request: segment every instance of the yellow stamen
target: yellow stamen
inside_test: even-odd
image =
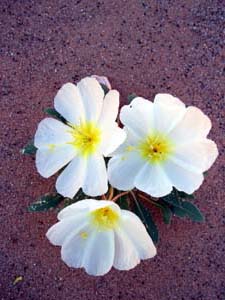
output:
[[[118,224],[119,220],[119,216],[117,212],[108,206],[106,207],[105,207],[97,209],[96,210],[91,212],[91,216],[92,224],[100,230],[107,230],[115,228]]]
[[[54,144],[48,144],[48,148],[50,152],[54,152],[54,151],[56,147],[56,145]]]
[[[79,125],[70,125],[72,128],[70,132],[71,133],[73,137],[73,141],[69,143],[72,144],[78,150],[80,154],[84,156],[88,156],[92,154],[96,151],[99,144],[100,144],[101,138],[101,130],[92,122],[85,122],[87,123],[82,123]]]
[[[83,239],[87,239],[88,237],[88,233],[84,231],[80,233],[80,237]]]
[[[171,140],[166,136],[160,133],[155,133],[146,137],[146,139],[139,144],[138,148],[142,157],[151,163],[160,163],[165,161],[172,154],[174,150],[174,146]]]

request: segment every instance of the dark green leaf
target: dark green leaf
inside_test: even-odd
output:
[[[35,212],[46,211],[50,209],[55,208],[63,199],[63,197],[61,195],[57,194],[46,194],[42,196],[38,199],[38,201],[32,204],[28,207],[28,210],[31,212]]]
[[[45,108],[44,111],[46,113],[50,116],[54,117],[59,120],[65,123],[66,123],[66,120],[53,108]]]
[[[101,83],[100,84],[103,90],[105,95],[109,92],[109,88],[105,85]]]
[[[34,155],[36,153],[37,149],[34,145],[33,141],[29,142],[21,151],[22,154],[30,155]]]
[[[136,199],[135,199],[133,211],[139,216],[146,228],[153,241],[153,242],[157,243],[159,238],[159,235],[157,227],[153,220],[152,216],[149,210],[140,202]]]
[[[121,197],[115,202],[120,206],[121,209],[129,210],[128,200],[126,196],[128,195],[126,195]]]
[[[154,201],[153,199],[149,199],[149,201],[152,205],[156,205],[155,206],[160,208],[163,218],[164,223],[166,224],[170,224],[170,223],[172,216],[172,212],[170,208],[168,203],[164,202],[163,201],[159,199],[158,201]]]
[[[170,208],[167,204],[162,202],[162,201],[161,202],[160,200],[156,202],[158,203],[160,208],[161,208],[161,211],[163,216],[163,220],[165,224],[170,224],[172,216],[172,212]]]
[[[202,222],[204,221],[204,217],[203,216],[197,207],[193,204],[187,201],[180,200],[178,194],[173,191],[170,195],[166,196],[161,198],[161,200],[166,202],[170,204],[172,206],[171,208],[173,212],[175,215],[180,217],[181,218],[185,217],[185,216],[190,218],[192,220],[198,222]]]
[[[81,188],[77,193],[72,199],[70,198],[65,198],[64,201],[64,207],[65,207],[81,200],[87,199],[88,198],[83,192]]]
[[[177,217],[184,218],[186,216],[186,212],[181,208],[175,206],[174,205],[171,209],[174,215],[179,216]]]
[[[204,217],[200,211],[194,204],[187,201],[184,201],[182,204],[182,208],[186,213],[187,216],[192,220],[196,222],[202,222],[204,221]]]
[[[174,206],[180,207],[181,203],[181,201],[176,193],[173,191],[172,193],[168,195],[161,198],[160,199]]]
[[[184,192],[178,191],[176,191],[178,196],[179,197],[183,199],[187,199],[185,198],[190,199],[194,199],[194,194],[188,194]]]
[[[136,98],[138,96],[134,93],[133,93],[129,95],[128,94],[127,100],[128,98],[128,103],[130,104],[132,100]]]

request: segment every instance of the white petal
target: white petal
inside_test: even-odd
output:
[[[82,188],[85,194],[91,196],[97,196],[102,195],[106,193],[108,189],[108,183],[106,169],[105,161],[101,155],[95,154],[97,155],[92,155],[88,158],[87,159],[87,164],[86,175],[83,186]]]
[[[98,276],[106,274],[111,268],[113,264],[114,257],[115,251],[114,237],[114,233],[111,229],[106,231],[97,231],[93,232],[92,236],[88,240],[87,247],[85,250],[85,255],[83,261],[83,266],[88,274]]]
[[[106,95],[104,99],[101,114],[98,122],[101,128],[110,127],[114,124],[118,114],[119,104],[119,92],[116,90],[110,90]]]
[[[138,154],[138,153],[132,151],[128,151],[121,155],[117,155],[113,157],[109,160],[108,167],[108,176],[110,184],[114,187],[120,190],[130,190],[135,187],[134,186],[134,180],[137,174],[144,164],[144,162]]]
[[[84,120],[84,110],[81,97],[78,89],[75,85],[71,83],[67,83],[62,86],[55,97],[54,102],[54,106],[57,111],[69,122],[73,124],[78,124],[79,122]]]
[[[66,144],[62,146],[56,146],[53,150],[51,149],[38,149],[36,153],[36,166],[38,171],[43,177],[48,178],[71,161],[74,157],[76,154],[75,150],[73,146],[68,144],[66,146]]]
[[[170,133],[170,137],[178,143],[186,143],[187,141],[205,138],[208,134],[211,128],[211,122],[209,118],[199,109],[191,106],[186,109],[186,112],[182,120],[177,125]]]
[[[59,176],[57,179],[56,184],[56,188],[57,192],[65,197],[73,198],[80,188],[82,187],[84,179],[86,172],[86,160],[81,157],[83,156],[76,156]]]
[[[84,107],[86,118],[88,120],[93,120],[97,121],[100,115],[102,109],[104,94],[104,92],[97,80],[94,78],[87,77],[83,79],[77,84],[78,88],[81,96]]]
[[[196,190],[199,188],[202,183],[204,178],[202,174],[199,174],[188,171],[187,169],[182,167],[171,161],[168,161],[163,167],[165,172],[169,178],[173,186],[180,191],[182,191],[186,193],[191,194]]]
[[[153,110],[153,106],[152,102],[140,97],[137,97],[128,105],[123,106],[120,113],[120,118],[123,124],[128,127],[132,134],[136,136],[137,140],[138,139],[142,138],[151,133],[151,132],[154,127]]]
[[[177,98],[176,98],[169,94],[158,94],[155,96],[154,103],[154,112],[155,126],[157,130],[157,131],[161,132],[166,133],[170,132],[180,121],[183,117],[185,113],[186,109],[184,103],[182,102]]]
[[[73,216],[80,213],[84,213],[85,211],[89,211],[92,207],[95,208],[99,201],[98,200],[90,199],[85,199],[81,201],[79,201],[66,207],[59,212],[57,216],[58,219],[61,220],[65,218]]]
[[[113,265],[116,269],[123,270],[128,270],[134,268],[138,263],[139,265],[140,261],[139,255],[136,249],[131,241],[128,237],[126,233],[121,229],[123,228],[118,227],[115,231],[115,256],[114,260]]]
[[[89,225],[88,225],[81,228],[79,226],[78,230],[68,236],[63,243],[61,250],[61,256],[63,261],[70,267],[79,268],[83,267],[83,263],[85,252],[86,251],[89,240],[93,234],[93,232],[90,227]],[[82,234],[86,234],[86,238],[83,237]]]
[[[154,197],[160,197],[164,196],[168,194],[172,191],[172,185],[169,178],[167,176],[162,168],[159,164],[151,164],[147,162],[142,168],[139,172],[135,178],[134,183],[135,187],[140,190]]]
[[[181,146],[176,148],[176,151],[173,157],[171,157],[171,160],[182,167],[188,170],[193,172],[200,173],[204,172],[210,168],[214,162],[218,155],[218,150],[216,145],[213,141],[206,139],[202,139],[204,140],[197,140],[185,144],[181,144]]]
[[[34,143],[35,147],[40,148],[46,147],[49,145],[57,145],[64,144],[72,140],[71,134],[69,133],[70,127],[66,125],[59,121],[52,118],[46,118],[40,122],[38,126],[37,130],[35,134]]]
[[[61,220],[65,218],[73,216],[77,214],[82,213],[89,211],[89,212],[100,208],[109,206],[114,210],[116,211],[119,216],[120,214],[120,210],[119,206],[115,203],[111,201],[105,200],[99,200],[89,199],[85,199],[68,206],[60,211],[57,217],[60,221]]]
[[[118,127],[117,123],[114,123],[114,126],[111,128],[106,128],[102,133],[102,139],[101,152],[102,152],[104,156],[108,156],[114,151],[125,141],[126,137],[126,132],[122,129]]]
[[[47,237],[53,245],[57,245],[61,246],[66,239],[71,233],[75,235],[80,230],[85,226],[86,226],[87,221],[87,217],[85,213],[77,213],[70,217],[66,218],[59,222],[55,224],[47,231],[46,235]]]
[[[132,242],[134,246],[137,250],[139,254],[140,259],[147,259],[155,256],[156,254],[156,249],[153,242],[151,238],[147,232],[145,227],[141,221],[135,214],[131,212],[126,210],[122,210],[121,214],[122,216],[122,226],[123,230],[124,230],[129,238]]]
[[[124,154],[125,151],[127,154],[127,149],[131,147],[136,147],[136,145],[140,142],[138,137],[138,140],[135,135],[133,135],[131,131],[125,126],[123,129],[126,135],[126,138],[122,144],[112,153],[110,153],[110,156],[121,155],[119,154]]]

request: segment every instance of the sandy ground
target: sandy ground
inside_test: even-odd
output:
[[[0,72],[1,92],[0,101],[1,161],[0,184],[1,188],[0,219],[1,228],[0,243],[0,299],[35,300],[113,299],[184,300],[225,300],[225,253],[224,156],[224,147],[225,37],[225,0],[163,0],[159,1],[123,0],[92,1],[88,0],[47,0],[0,0]],[[157,257],[141,264],[130,272],[121,272],[113,270],[104,277],[93,278],[87,275],[81,270],[70,270],[60,259],[60,249],[50,245],[45,236],[46,231],[56,220],[56,213],[28,213],[26,207],[38,197],[51,189],[55,179],[44,180],[36,172],[33,159],[20,155],[20,149],[33,135],[40,120],[44,117],[43,108],[52,105],[54,96],[62,84],[70,81],[74,82],[89,74],[105,75],[109,77],[113,86],[121,91],[121,99],[125,104],[127,93],[134,92],[151,100],[157,92],[168,92],[179,97],[188,105],[196,105],[212,118],[213,126],[210,137],[218,143],[220,156],[208,175],[203,185],[196,194],[197,203],[206,216],[206,222],[202,224],[194,224],[174,218],[170,226],[163,225],[159,214],[155,215],[161,234]],[[22,280],[13,285],[14,279],[22,275]]]

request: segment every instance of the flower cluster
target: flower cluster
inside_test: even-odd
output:
[[[39,123],[34,139],[37,171],[46,179],[62,169],[56,181],[56,201],[63,199],[72,204],[59,211],[58,222],[48,230],[47,237],[52,244],[60,246],[62,259],[69,267],[82,268],[90,275],[102,275],[108,272],[112,266],[120,270],[128,270],[134,267],[143,259],[151,258],[156,255],[154,229],[150,228],[145,216],[146,208],[139,199],[155,205],[163,211],[165,222],[169,222],[171,215],[188,216],[189,209],[195,213],[195,221],[202,221],[202,216],[197,208],[190,202],[181,199],[189,196],[200,187],[204,179],[204,174],[213,164],[218,154],[217,145],[207,137],[211,127],[210,119],[196,107],[187,107],[179,99],[168,94],[157,94],[153,102],[136,95],[131,102],[121,108],[119,116],[121,127],[117,122],[119,107],[119,92],[112,89],[107,79],[99,76],[83,78],[77,85],[70,83],[64,84],[55,97],[53,109],[47,111],[52,117],[46,118]],[[46,204],[46,198],[37,205]],[[98,199],[86,199],[88,195]]]

